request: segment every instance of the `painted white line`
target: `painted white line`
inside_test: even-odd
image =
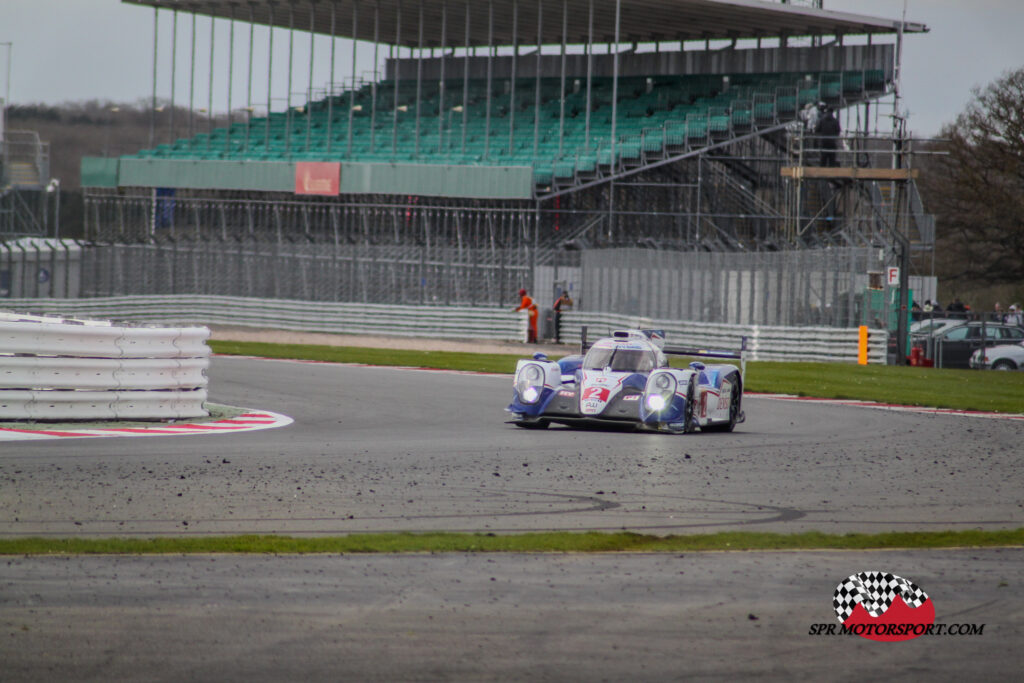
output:
[[[954,415],[970,417],[1024,421],[1024,414],[997,413],[993,412],[914,406],[891,404],[870,401],[850,399],[827,399],[779,394],[766,394],[745,392],[745,396],[825,405],[830,405],[860,407],[901,412],[941,415]]]
[[[293,419],[287,416],[267,411],[247,410],[237,417],[209,422],[195,422],[147,424],[141,423],[137,426],[97,428],[77,427],[48,429],[37,424],[30,428],[0,428],[0,441],[13,441],[73,438],[140,437],[225,434],[277,428],[286,426],[292,423]]]

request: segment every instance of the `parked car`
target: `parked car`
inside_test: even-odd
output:
[[[924,337],[930,335],[934,335],[946,330],[964,323],[964,319],[942,318],[927,318],[913,322],[910,326],[909,332],[912,337]]]
[[[1013,344],[1006,344],[977,350],[972,354],[969,367],[977,369],[1010,370],[1024,370],[1024,341]]]
[[[1006,324],[977,321],[961,322],[957,325],[946,328],[931,336],[932,352],[936,367],[949,368],[970,368],[970,360],[973,353],[984,346],[993,346],[1012,343],[1024,340],[1024,328]],[[914,336],[912,344],[928,351],[928,335]]]

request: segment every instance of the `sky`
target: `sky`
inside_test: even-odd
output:
[[[0,0],[0,99],[9,91],[12,104],[49,103],[93,100],[130,103],[151,97],[153,80],[153,10],[112,0]],[[907,0],[907,20],[928,25],[930,33],[907,36],[904,52],[902,90],[912,132],[920,137],[936,136],[943,124],[952,122],[970,101],[972,88],[984,86],[1007,71],[1024,66],[1024,41],[1019,36],[1024,23],[1024,3],[1019,0]],[[188,53],[192,20],[180,14],[178,24],[174,103],[187,106],[191,95],[195,109],[210,107],[209,58],[209,19],[198,19],[196,81],[190,84]],[[227,110],[228,22],[219,22],[215,34],[213,94],[213,111]],[[235,110],[248,105],[246,68],[249,30],[242,22],[235,23],[235,58],[230,105]],[[288,33],[279,30],[275,33],[271,99],[275,110],[284,106],[288,96]],[[898,19],[904,10],[901,0],[824,0],[826,9]],[[161,11],[157,32],[162,57],[158,60],[157,97],[167,100],[171,93],[170,45],[173,27],[170,13]],[[291,102],[297,105],[308,87],[309,37],[296,33]],[[251,104],[267,102],[266,29],[258,28],[253,36],[256,47]],[[329,40],[318,37],[314,42],[313,88],[323,88],[330,79]],[[351,80],[351,44],[340,39],[336,42],[335,83]],[[360,44],[356,62],[357,80],[373,76],[372,45]],[[7,80],[8,55],[11,75]]]

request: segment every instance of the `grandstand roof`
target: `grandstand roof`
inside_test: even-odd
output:
[[[620,42],[823,35],[885,34],[898,32],[900,21],[761,0],[621,0]],[[331,34],[332,5],[335,9],[335,36],[352,37],[352,0],[295,0],[291,3],[280,0],[225,1],[221,0],[121,0],[126,3],[156,7],[244,21],[251,19],[258,24],[269,24],[272,10],[274,26],[289,26],[289,6],[296,30],[308,30],[312,16],[315,33]],[[414,47],[418,46],[420,0],[358,0],[357,39],[372,40],[375,7],[380,4],[379,42]],[[424,47],[440,47],[442,31],[442,6],[447,6],[447,42],[451,45],[464,45],[464,20],[466,4],[463,0],[422,0]],[[513,38],[513,0],[493,0],[493,45],[511,45]],[[586,42],[590,0],[563,0],[568,4],[569,43]],[[562,0],[543,0],[543,44],[559,44],[562,39]],[[594,0],[594,41],[605,42],[613,37],[615,4],[612,0]],[[519,0],[518,33],[520,45],[537,42],[537,0]],[[478,47],[489,44],[488,2],[471,1],[470,44]],[[907,22],[904,32],[927,32],[925,24]],[[397,8],[402,7],[401,40],[396,40]]]

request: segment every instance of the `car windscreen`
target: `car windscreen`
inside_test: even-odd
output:
[[[584,360],[584,370],[602,370],[610,367],[613,372],[651,372],[655,366],[655,361],[653,352],[646,350],[615,348],[603,348],[593,347],[587,354]]]

